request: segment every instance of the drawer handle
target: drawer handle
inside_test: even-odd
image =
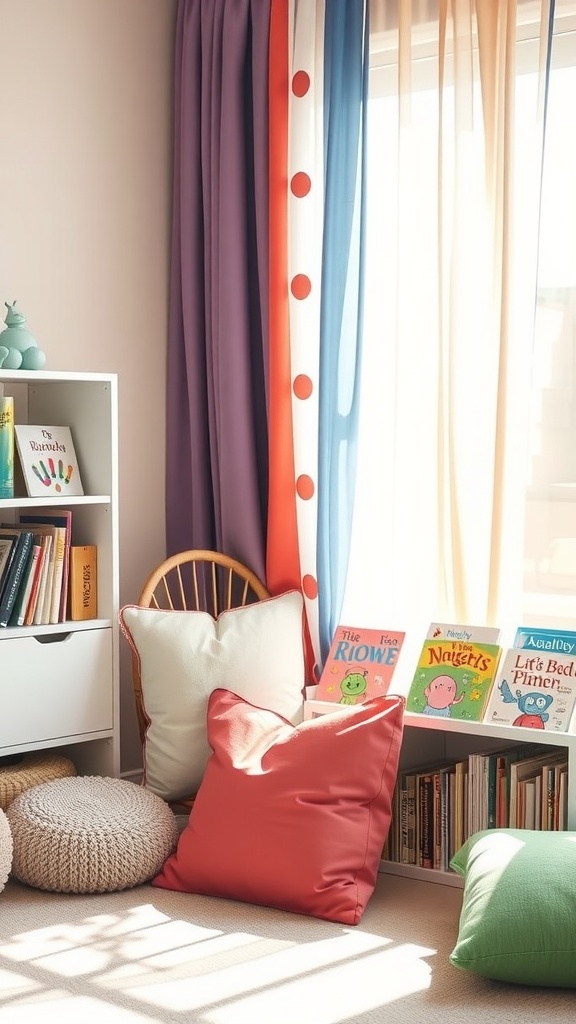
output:
[[[35,635],[34,639],[41,644],[59,643],[64,642],[70,638],[73,634],[69,631],[64,633],[55,633]]]

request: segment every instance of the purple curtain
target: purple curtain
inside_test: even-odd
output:
[[[220,550],[248,564],[263,580],[265,576],[265,540],[268,485],[267,379],[268,313],[268,47],[271,0],[179,0],[176,29],[174,179],[171,278],[167,381],[167,467],[166,496],[167,554],[196,547]]]

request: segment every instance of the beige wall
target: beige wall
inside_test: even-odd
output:
[[[5,316],[4,302],[17,299],[29,328],[47,354],[46,369],[112,372],[119,374],[120,566],[120,602],[134,600],[148,571],[164,556],[164,409],[171,176],[172,54],[176,0],[0,0],[0,317]],[[132,697],[127,645],[121,641],[122,771],[138,768],[140,759]]]

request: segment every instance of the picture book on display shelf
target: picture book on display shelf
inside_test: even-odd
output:
[[[377,696],[385,695],[388,691],[405,636],[405,632],[361,628],[339,625],[335,632],[329,652],[318,683],[315,699],[348,706],[360,703]]]
[[[423,644],[407,697],[406,712],[441,718],[475,722],[482,722],[487,701],[495,679],[501,655],[502,649],[495,638],[499,637],[499,630],[488,627],[478,627],[463,625],[445,627],[437,623],[431,623]],[[448,639],[447,636],[456,636],[460,639]]]
[[[567,655],[576,654],[576,631],[555,629],[546,627],[526,627],[522,626],[517,628],[513,644],[513,648],[520,648],[540,653],[546,652]]]
[[[507,725],[546,731],[569,732],[576,702],[576,655],[564,655],[546,650],[536,652],[523,646],[508,649],[503,657],[496,681],[486,708],[484,722],[493,725]]]
[[[15,424],[16,446],[27,492],[30,497],[42,497],[57,496],[62,497],[84,495],[71,429],[67,426],[45,426],[22,424]]]

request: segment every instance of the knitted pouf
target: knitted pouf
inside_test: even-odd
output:
[[[8,821],[4,811],[0,809],[0,893],[4,888],[12,866],[13,846],[12,835]]]
[[[6,812],[12,832],[13,846],[12,874],[19,880],[35,888],[64,893],[98,893],[126,889],[143,883],[153,877],[176,847],[178,832],[174,814],[161,798],[137,785],[123,780],[92,776],[80,776],[51,782],[31,788],[13,801]]]
[[[58,779],[76,775],[76,768],[72,761],[66,757],[56,753],[25,753],[20,761],[10,764],[0,764],[0,809],[5,810],[13,800],[23,792],[34,786]]]

